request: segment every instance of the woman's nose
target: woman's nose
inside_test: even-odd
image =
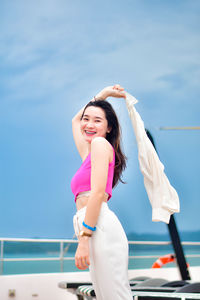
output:
[[[87,127],[89,128],[93,128],[94,127],[94,123],[90,121],[89,123],[88,121]]]

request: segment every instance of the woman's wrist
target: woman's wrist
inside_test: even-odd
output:
[[[80,242],[83,243],[81,242],[85,243],[84,242],[88,243],[90,238],[91,237],[83,236],[79,236],[78,239],[79,244]]]
[[[83,221],[82,224],[83,225],[85,229],[90,231],[90,233],[96,231],[96,226],[93,227],[85,223],[85,221]]]
[[[125,93],[124,88],[117,84],[118,85],[110,86],[106,87],[99,92],[93,99],[93,101],[98,100],[105,100],[109,97],[124,98],[126,98],[126,94]]]
[[[78,238],[79,242],[81,240],[89,240],[90,237],[91,239],[92,235],[92,231],[89,230],[82,227],[82,229],[79,233]]]
[[[108,96],[105,90],[104,89],[102,90],[94,97],[95,99],[96,100],[101,99],[102,100],[106,100],[106,99]]]

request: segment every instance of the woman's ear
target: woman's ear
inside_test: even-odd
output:
[[[107,133],[110,133],[112,129],[110,126],[107,130]]]

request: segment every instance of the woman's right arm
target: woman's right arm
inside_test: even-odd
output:
[[[73,117],[72,122],[72,128],[74,140],[78,151],[83,160],[84,159],[88,153],[87,154],[88,148],[88,146],[85,140],[84,139],[80,129],[81,116],[82,116],[84,109],[84,107]],[[94,101],[98,99],[106,100],[109,97],[116,97],[118,98],[125,97],[124,89],[119,85],[115,85],[113,86],[109,86],[101,90],[91,101]]]
[[[83,160],[87,153],[88,147],[86,142],[85,141],[81,132],[80,127],[81,117],[83,113],[85,107],[84,107],[73,117],[72,122],[72,127],[73,135],[76,146],[79,153]],[[106,94],[103,89],[102,91],[97,94],[91,101],[95,101],[95,99],[100,99],[104,100],[107,98]]]

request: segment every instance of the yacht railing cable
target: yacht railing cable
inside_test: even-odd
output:
[[[77,244],[79,240],[69,239],[43,239],[21,238],[0,238],[1,245],[0,266],[0,275],[3,275],[3,266],[4,262],[25,261],[60,261],[60,271],[63,272],[64,270],[64,261],[74,260],[74,257],[67,257],[63,256],[67,253],[71,244]],[[5,258],[4,255],[4,250],[5,242],[23,242],[46,243],[58,243],[60,244],[60,248],[59,255],[56,257],[51,257],[23,258]],[[169,241],[128,241],[129,245],[158,245],[163,246],[173,244]],[[146,259],[155,258],[155,259],[159,258],[160,254],[156,255],[129,255],[129,259]],[[200,242],[192,242],[186,241],[181,243],[183,244],[181,245],[190,246],[200,246]],[[184,256],[191,258],[200,258],[200,254],[189,254]],[[64,249],[64,243],[68,243],[68,244]]]

